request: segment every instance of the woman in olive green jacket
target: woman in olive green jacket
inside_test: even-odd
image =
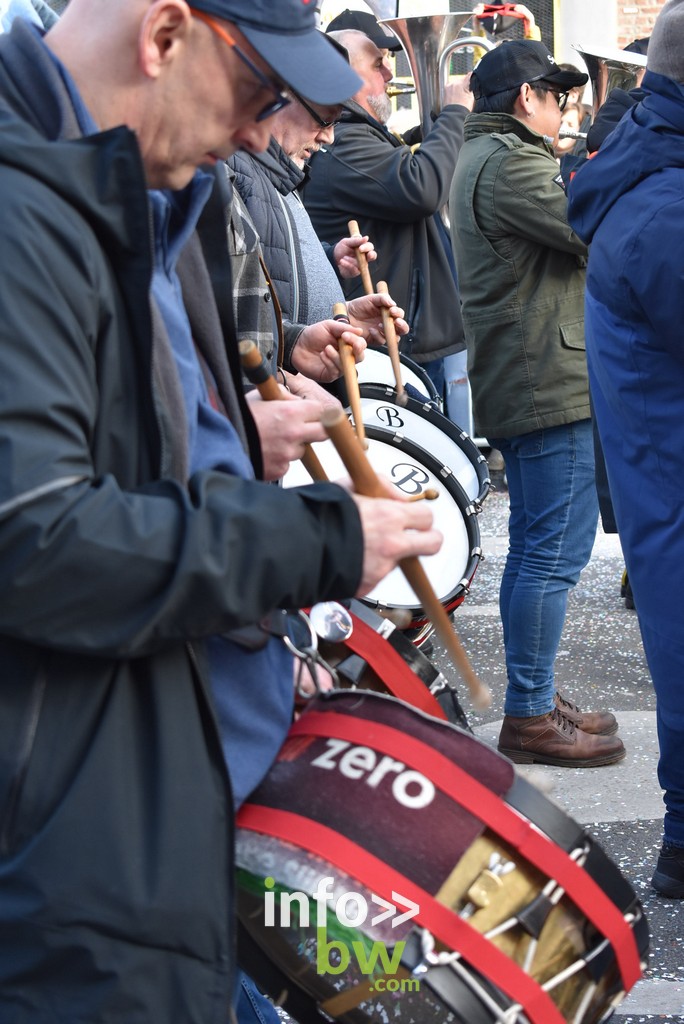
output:
[[[613,763],[625,755],[614,717],[608,713],[583,713],[555,690],[554,663],[563,627],[568,594],[591,555],[598,515],[583,326],[585,247],[568,225],[566,196],[552,150],[568,88],[586,83],[587,76],[559,69],[543,42],[520,40],[505,43],[486,54],[471,77],[476,99],[473,114],[466,119],[465,136],[450,193],[451,230],[460,283],[476,431],[503,453],[510,499],[509,552],[499,592],[508,680],[499,749],[518,762],[584,767]]]

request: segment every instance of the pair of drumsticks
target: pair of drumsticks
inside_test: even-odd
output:
[[[405,406],[407,402],[407,398],[402,379],[398,342],[394,322],[388,308],[383,305],[382,312],[383,329],[395,379],[396,389],[396,400],[398,405]],[[369,295],[375,292],[371,278],[368,262],[366,255],[356,248],[356,256],[365,294]],[[359,237],[361,234],[358,223],[354,220],[349,220],[348,227],[351,237]],[[380,281],[377,286],[377,293],[388,294],[388,287],[386,282]]]
[[[469,689],[475,708],[486,708],[491,702],[491,694],[476,674],[445,610],[434,590],[422,564],[416,555],[400,560],[399,566]],[[387,497],[386,492],[366,455],[363,432],[359,438],[342,410],[326,409],[321,416],[321,422],[334,445],[358,493],[370,497]],[[280,389],[254,342],[246,340],[239,343],[240,357],[248,377],[257,387],[263,400],[281,399]],[[325,481],[327,476],[311,446],[307,444],[301,461],[314,480]],[[351,347],[340,339],[340,352],[343,368],[351,356],[353,380],[349,374],[348,390],[356,402],[359,395],[358,382]],[[385,325],[385,335],[387,342],[392,335],[396,347],[396,335],[389,309],[383,310],[383,324],[387,320],[392,326],[388,329]],[[359,402],[356,413],[352,408],[357,429],[363,424]],[[397,347],[394,369],[398,385],[401,379]],[[350,221],[350,234],[360,234],[356,222]],[[368,271],[366,256],[357,250],[357,256],[363,263]],[[346,306],[339,304],[345,312],[337,315],[346,317]]]

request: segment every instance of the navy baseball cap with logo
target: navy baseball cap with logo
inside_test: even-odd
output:
[[[330,105],[340,103],[354,95],[362,85],[361,80],[329,38],[317,28],[316,3],[311,0],[247,0],[191,0],[190,6],[209,15],[228,21],[237,26],[250,44],[281,80],[306,99],[322,105]]]
[[[346,9],[328,24],[326,32],[346,30],[356,30],[365,33],[379,49],[387,49],[391,51],[397,51],[401,49],[402,45],[398,38],[381,24],[376,19],[372,14],[364,11]]]
[[[562,70],[556,63],[544,42],[532,40],[512,40],[503,42],[485,54],[472,74],[471,88],[476,98],[486,97],[518,87],[525,83],[544,81],[557,87],[559,91],[566,91],[571,88],[586,85],[589,75],[579,72]]]

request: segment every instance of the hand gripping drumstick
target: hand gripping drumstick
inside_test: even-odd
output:
[[[478,678],[458,638],[443,606],[437,597],[418,557],[412,556],[401,560],[399,566],[436,630],[463,679],[467,683],[474,706],[480,710],[491,704],[491,695],[488,688]],[[359,494],[374,497],[383,497],[387,496],[370,463],[359,447],[349,422],[342,412],[329,409],[323,412],[321,421],[337,450]]]
[[[269,366],[256,345],[251,339],[239,341],[238,347],[242,366],[249,381],[256,386],[262,398],[267,401],[282,400],[283,397],[278,384],[272,375]],[[318,458],[310,445],[306,444],[301,461],[314,481],[327,481],[328,477]]]
[[[406,406],[407,398],[402,379],[398,342],[393,320],[387,308],[383,306],[382,313],[383,328],[395,379],[397,398],[397,405]],[[356,248],[356,256],[361,276],[365,294],[369,295],[375,293],[371,278],[366,255]],[[351,219],[348,223],[348,229],[352,237],[361,235],[358,223]],[[388,294],[388,288],[386,282],[378,282],[377,292]]]
[[[347,342],[340,338],[338,344],[347,392],[354,419],[356,435],[362,447],[367,450],[368,444],[365,435],[365,428],[362,413],[358,378],[352,348]],[[350,323],[345,303],[334,303],[332,312],[334,320]]]
[[[374,293],[374,289],[371,278],[366,254],[361,252],[357,246],[356,251],[356,257],[364,289],[364,294],[369,295]],[[354,220],[348,221],[348,229],[351,237],[361,236],[361,234],[358,223]]]

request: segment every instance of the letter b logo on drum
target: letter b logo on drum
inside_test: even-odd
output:
[[[401,415],[400,409],[396,406],[384,405],[378,407],[375,411],[376,418],[385,426],[394,430],[402,429],[405,425],[405,422]]]
[[[391,477],[394,484],[406,494],[410,494],[421,493],[430,480],[428,473],[420,467],[409,463],[398,463],[391,468]]]

